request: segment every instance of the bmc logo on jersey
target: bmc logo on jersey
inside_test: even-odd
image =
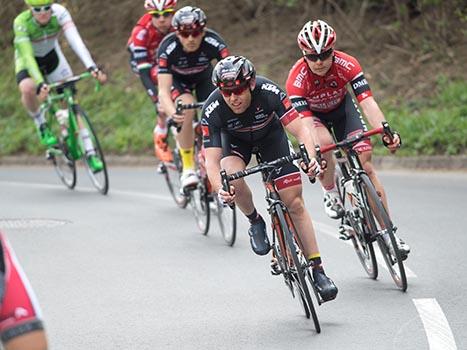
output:
[[[220,43],[219,41],[212,37],[205,37],[205,41],[213,46],[217,48],[218,46],[219,48]]]
[[[299,74],[297,75],[293,84],[293,86],[297,87],[298,88],[302,88],[303,84],[303,82],[305,78],[307,72],[306,67],[302,67],[300,70]]]
[[[205,110],[204,115],[207,117],[205,118],[209,118],[211,113],[219,106],[219,101],[217,100],[208,105]]]
[[[270,91],[278,95],[280,94],[280,90],[276,85],[268,83],[263,83],[261,87],[262,90]]]
[[[145,37],[147,32],[146,29],[144,29],[140,31],[136,36],[136,38],[140,41],[144,40]]]
[[[353,63],[346,60],[340,57],[335,56],[335,62],[346,69],[350,71],[351,70],[356,66]]]
[[[368,85],[368,83],[366,79],[365,78],[361,80],[352,84],[353,89],[355,90],[361,87],[363,87],[367,85]]]

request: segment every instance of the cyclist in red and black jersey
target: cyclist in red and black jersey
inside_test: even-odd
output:
[[[195,114],[193,110],[186,111],[181,115],[176,115],[175,100],[180,100],[184,103],[195,103],[194,91],[198,101],[204,101],[215,88],[211,83],[212,60],[220,60],[229,54],[226,43],[215,31],[206,28],[206,17],[203,11],[197,7],[186,6],[175,13],[172,23],[177,32],[168,35],[162,42],[158,51],[158,59],[159,65],[158,74],[160,102],[166,113],[173,116],[175,121],[182,124],[182,128],[177,136],[183,165],[183,172],[181,178],[181,185],[184,190],[196,186],[199,180],[194,170],[194,151],[193,147],[194,137],[192,122]]]
[[[292,106],[284,91],[273,82],[263,77],[256,77],[256,72],[251,62],[242,56],[230,56],[218,62],[213,72],[212,81],[218,88],[210,95],[205,104],[202,113],[203,144],[206,149],[206,167],[212,186],[222,201],[229,203],[234,201],[251,223],[248,232],[253,251],[259,255],[266,255],[270,249],[265,222],[256,210],[250,189],[243,179],[233,181],[230,193],[222,189],[220,173],[221,167],[229,173],[244,170],[254,152],[259,153],[263,161],[271,161],[290,154],[291,148],[284,128],[292,134],[313,153],[314,147],[309,129],[303,126],[303,122]],[[337,294],[337,288],[324,272],[311,218],[304,205],[300,172],[295,164],[288,164],[281,167],[279,171],[273,175],[275,185],[288,209],[299,233],[307,257],[313,264],[312,272],[319,291],[324,300],[333,300]],[[308,174],[312,175],[319,166],[313,157]]]
[[[147,12],[138,21],[132,32],[127,44],[128,49],[130,53],[130,64],[132,71],[140,77],[142,83],[155,106],[156,113],[158,114],[158,118],[156,126],[154,130],[154,144],[155,154],[157,158],[163,161],[171,161],[172,155],[165,142],[167,136],[166,115],[162,109],[158,107],[157,74],[157,50],[164,37],[173,30],[171,23],[177,0],[145,0],[144,6]]]
[[[347,85],[350,85],[364,114],[373,128],[379,127],[386,118],[373,97],[368,83],[364,76],[359,62],[353,57],[343,52],[335,50],[336,34],[332,27],[322,20],[306,22],[299,34],[297,40],[303,55],[295,64],[290,71],[286,84],[287,92],[295,109],[299,112],[311,129],[316,142],[322,145],[331,144],[333,140],[330,131],[332,130],[338,141],[362,130],[367,130],[366,125],[355,103],[347,89]],[[334,173],[335,165],[331,154],[325,154],[328,167],[321,180],[324,193],[325,210],[331,218],[341,218],[344,213],[335,182]],[[370,177],[387,208],[387,201],[384,189],[376,174],[371,162],[372,146],[370,140],[364,140],[355,146],[360,155],[363,167]],[[392,143],[387,144],[390,151],[396,151],[400,145],[400,136],[396,133]],[[409,246],[398,237],[398,245],[405,258],[410,251]]]
[[[34,293],[8,241],[0,231],[0,338],[3,345],[6,350],[47,350],[47,342],[43,324],[41,320],[41,312]]]

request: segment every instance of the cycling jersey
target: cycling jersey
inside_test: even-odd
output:
[[[361,67],[357,60],[353,57],[340,51],[335,51],[332,65],[326,74],[323,77],[313,73],[309,68],[304,58],[299,59],[292,68],[287,79],[286,86],[287,92],[294,107],[302,116],[307,117],[312,116],[314,111],[327,113],[338,107],[348,93],[346,86],[349,82],[359,102],[372,95],[369,85],[363,74]]]
[[[66,8],[59,4],[54,3],[51,8],[52,14],[49,22],[43,26],[38,23],[33,16],[31,10],[25,10],[15,18],[14,25],[15,69],[17,74],[21,73],[24,76],[29,76],[33,78],[36,84],[44,82],[43,72],[47,75],[55,74],[52,76],[48,76],[48,80],[53,81],[65,78],[71,75],[71,70],[62,53],[58,41],[58,36],[62,30],[68,42],[87,69],[96,65],[91,57],[76,28],[70,14]],[[53,64],[47,64],[46,57],[55,60]],[[41,61],[43,70],[39,67],[38,61]],[[23,72],[26,71],[27,75]]]
[[[218,88],[211,94],[205,103],[202,112],[203,145],[207,148],[213,147],[222,148],[224,157],[231,155],[238,156],[244,160],[245,164],[249,163],[252,153],[256,150],[260,155],[263,161],[271,161],[290,154],[290,146],[285,131],[283,127],[299,116],[297,112],[293,109],[289,100],[284,91],[273,82],[263,77],[257,76],[255,88],[252,92],[251,105],[241,114],[235,114],[227,105]],[[279,173],[275,173],[273,177],[276,181],[276,187],[280,189],[301,183],[300,175],[297,167],[291,163],[282,167]]]
[[[158,52],[158,61],[159,65],[158,74],[172,74],[174,79],[189,85],[196,84],[204,80],[211,80],[212,67],[211,60],[215,59],[219,61],[229,55],[229,51],[225,42],[216,32],[210,29],[205,29],[205,34],[200,46],[195,52],[186,53],[183,49],[183,47],[175,33],[170,34],[166,36],[160,45]]]
[[[34,293],[17,259],[6,238],[0,233],[0,257],[1,261],[0,276],[0,291],[3,292],[0,296],[0,336],[3,343],[7,342],[12,339],[30,332],[43,329],[43,325],[41,319],[41,312]]]

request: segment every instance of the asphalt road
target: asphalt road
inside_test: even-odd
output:
[[[197,234],[192,212],[175,208],[161,177],[149,168],[110,168],[110,191],[108,196],[102,196],[92,189],[84,171],[80,170],[78,187],[72,192],[59,183],[51,167],[0,167],[0,228],[8,237],[39,299],[52,349],[347,349],[421,349],[440,350],[467,349],[467,256],[466,252],[467,240],[467,173],[382,172],[381,177],[389,195],[392,215],[401,235],[413,248],[406,265],[411,275],[407,293],[398,291],[386,270],[381,267],[378,281],[368,279],[350,246],[337,239],[337,223],[326,217],[322,208],[322,195],[317,185],[306,184],[305,193],[307,207],[316,223],[319,243],[327,271],[339,288],[338,298],[317,308],[323,333],[316,333],[311,322],[303,316],[298,301],[292,299],[281,278],[269,275],[269,258],[255,256],[249,246],[246,220],[240,216],[237,242],[233,248],[227,247],[217,230],[216,222],[207,237]],[[264,215],[263,191],[258,176],[251,179],[257,204]]]

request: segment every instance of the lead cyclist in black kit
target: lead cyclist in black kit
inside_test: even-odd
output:
[[[229,173],[245,170],[255,148],[260,155],[263,161],[271,161],[283,156],[290,155],[290,146],[283,126],[310,150],[314,152],[314,145],[308,128],[304,127],[298,114],[292,107],[284,91],[273,82],[263,77],[256,77],[255,69],[249,60],[241,56],[230,56],[218,62],[213,72],[212,80],[217,89],[209,96],[203,108],[202,117],[203,140],[206,151],[206,165],[208,176],[213,187],[222,201],[229,203],[235,202],[250,222],[249,236],[253,251],[259,255],[268,254],[270,247],[264,220],[258,213],[253,202],[252,194],[244,179],[233,181],[230,193],[223,190],[220,173],[221,167]],[[337,289],[332,280],[325,275],[311,219],[304,206],[299,168],[290,163],[281,168],[279,174],[274,174],[275,184],[295,223],[307,257],[313,265],[312,273],[318,290],[325,301],[334,299],[337,294]],[[313,175],[318,166],[317,161],[313,158],[307,174]]]

